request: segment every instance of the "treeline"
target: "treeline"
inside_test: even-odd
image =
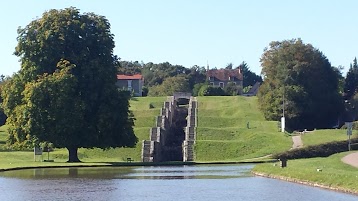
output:
[[[228,84],[224,89],[209,86],[206,79],[206,67],[195,65],[190,68],[185,67],[181,65],[174,65],[167,62],[157,64],[150,62],[146,63],[135,61],[123,61],[117,60],[116,65],[119,74],[133,75],[134,74],[142,74],[144,78],[143,96],[166,96],[171,95],[175,92],[189,92],[196,96],[200,95],[204,96],[209,95],[237,95],[240,90],[235,86]],[[243,62],[234,68],[232,63],[230,63],[225,67],[226,69],[241,68],[244,78],[243,85],[244,91],[248,91],[256,82],[262,82],[262,78],[250,70],[247,63]]]

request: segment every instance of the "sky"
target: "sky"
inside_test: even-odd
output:
[[[3,0],[0,15],[0,53],[1,57],[0,74],[11,76],[20,69],[19,58],[13,55],[17,42],[17,27],[24,27],[33,20],[42,16],[43,12],[53,9],[61,9],[73,6],[83,12],[92,12],[106,17],[110,23],[116,46],[114,50],[114,54],[127,61],[151,62],[155,63],[168,62],[190,68],[195,65],[222,68],[231,63],[236,66],[245,61],[253,72],[261,74],[260,58],[264,51],[271,41],[278,41],[301,38],[304,43],[309,43],[320,50],[329,60],[333,66],[344,66],[343,75],[347,72],[350,64],[358,54],[358,1],[354,0],[235,0],[93,0],[59,0],[53,1],[45,0],[8,1]]]

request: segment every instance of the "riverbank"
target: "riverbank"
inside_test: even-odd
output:
[[[358,177],[358,172],[356,168],[341,161],[341,159],[353,152],[347,152],[336,154],[326,158],[317,158],[305,159],[289,160],[286,168],[281,168],[278,163],[264,164],[260,164],[255,166],[252,171],[255,175],[288,181],[332,190],[342,192],[358,195],[358,185],[357,181]]]
[[[353,194],[358,196],[358,191],[353,190],[339,187],[334,187],[321,184],[308,181],[301,180],[287,177],[275,175],[271,175],[269,174],[252,171],[252,173],[256,176],[264,177],[269,178],[282,180],[284,181],[296,183],[310,186],[317,187],[325,189],[332,190],[345,193]]]

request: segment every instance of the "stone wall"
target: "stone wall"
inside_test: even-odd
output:
[[[187,126],[185,129],[185,140],[182,145],[183,149],[183,160],[184,162],[191,161],[195,161],[194,148],[196,137],[197,115],[197,99],[194,97],[190,97],[188,112],[187,121]]]
[[[143,141],[142,150],[142,161],[145,162],[157,162],[161,161],[161,153],[162,147],[166,146],[165,145],[166,139],[166,133],[170,127],[172,122],[173,117],[175,113],[175,111],[176,103],[174,99],[168,97],[168,101],[165,101],[160,111],[160,116],[157,116],[155,122],[155,127],[151,128],[149,132],[150,134],[150,140],[145,140]]]
[[[167,97],[167,101],[164,102],[163,107],[160,111],[160,116],[157,116],[155,122],[155,127],[150,129],[150,140],[143,140],[142,153],[142,162],[158,162],[162,161],[162,151],[165,151],[165,148],[171,148],[166,146],[166,139],[169,135],[169,130],[171,127],[173,122],[173,118],[176,118],[177,107],[176,102],[176,96]],[[188,114],[186,118],[187,125],[184,129],[185,133],[185,139],[182,144],[183,161],[194,161],[195,157],[194,154],[194,148],[196,137],[197,115],[197,102],[196,98],[190,96],[189,104],[188,109]],[[179,94],[183,96],[189,94]]]

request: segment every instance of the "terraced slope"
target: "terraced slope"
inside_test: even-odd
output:
[[[135,121],[134,131],[136,136],[137,136],[138,140],[137,146],[133,149],[134,148],[122,148],[116,149],[117,154],[121,156],[123,159],[129,157],[133,158],[136,161],[140,161],[141,157],[142,141],[149,139],[149,132],[150,128],[155,126],[155,118],[160,114],[160,110],[163,105],[163,103],[166,99],[166,97],[136,97],[131,100],[130,103],[131,106],[130,109],[133,113],[136,120]]]
[[[265,156],[277,152],[287,150],[293,145],[290,137],[278,131],[277,122],[265,120],[261,112],[259,111],[256,97],[229,96],[231,97],[198,97],[198,118],[197,137],[195,149],[196,155],[196,161],[235,161],[252,158]]]

